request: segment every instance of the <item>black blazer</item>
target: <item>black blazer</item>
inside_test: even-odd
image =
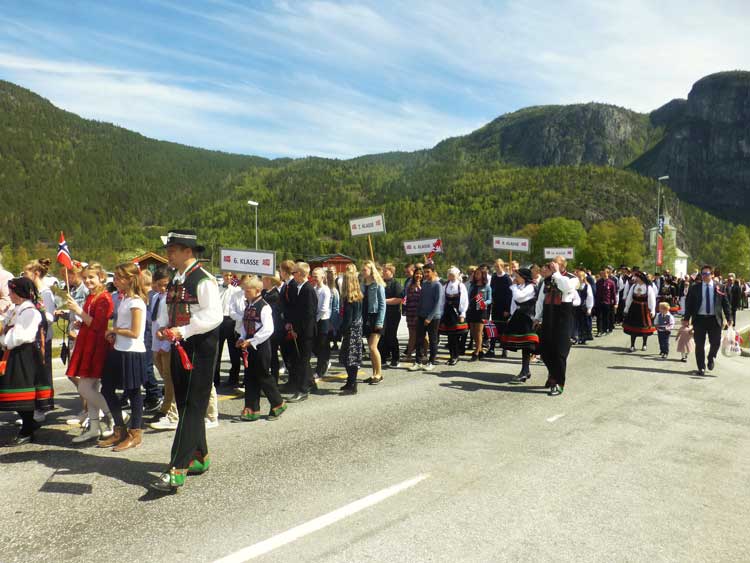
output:
[[[315,290],[310,282],[306,282],[302,286],[297,295],[289,299],[290,304],[285,313],[287,322],[291,322],[298,337],[303,339],[314,338],[316,331],[316,320],[318,305],[318,299]],[[290,298],[292,293],[298,293],[296,284],[289,288]]]
[[[697,315],[703,301],[705,291],[703,282],[692,285],[688,291],[686,298],[684,318],[689,320]],[[723,327],[725,318],[731,318],[730,307],[728,297],[721,286],[714,280],[714,290],[715,294],[714,303],[714,312],[718,325]]]

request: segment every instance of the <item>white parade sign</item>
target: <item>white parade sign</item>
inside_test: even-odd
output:
[[[271,251],[256,250],[225,249],[221,248],[221,270],[247,274],[267,275],[271,276],[275,275],[276,269],[276,263],[275,252]]]
[[[426,239],[410,241],[404,241],[404,251],[408,255],[430,254],[439,238],[434,238],[432,239]],[[435,249],[435,253],[443,253],[442,244]]]
[[[521,252],[529,252],[530,246],[530,241],[526,238],[519,238],[494,236],[493,239],[493,249],[498,250],[507,250]]]
[[[559,255],[564,257],[566,260],[570,260],[574,258],[575,253],[574,248],[544,248],[544,255],[546,259],[552,259]]]
[[[360,236],[386,232],[385,228],[384,215],[379,215],[361,218],[353,219],[350,220],[350,230],[352,236]]]

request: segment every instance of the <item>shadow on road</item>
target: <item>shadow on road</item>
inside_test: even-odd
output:
[[[165,464],[137,461],[123,457],[112,457],[87,454],[83,451],[71,450],[48,450],[44,451],[22,451],[5,454],[0,457],[0,464],[36,462],[55,470],[55,476],[86,475],[96,474],[114,479],[126,484],[142,487],[148,492],[148,485],[154,480],[153,473],[159,473],[165,469]],[[53,492],[69,494],[83,494],[85,484],[75,483],[59,483],[52,485],[48,482],[41,487],[40,492]]]
[[[606,368],[612,370],[636,371],[652,373],[671,374],[686,376],[693,376],[697,379],[701,379],[713,377],[717,377],[714,375],[707,374],[704,376],[697,376],[694,370],[673,370],[654,368],[649,367],[647,368],[640,368],[629,366],[610,366]]]

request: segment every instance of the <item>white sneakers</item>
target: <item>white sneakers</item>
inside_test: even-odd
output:
[[[157,421],[149,425],[150,428],[156,430],[176,430],[178,423],[178,421],[170,419],[168,416],[163,416]]]
[[[219,419],[213,420],[206,418],[205,421],[205,428],[208,429],[217,428],[219,425]]]
[[[435,364],[431,363],[422,364],[416,363],[415,363],[407,369],[412,372],[421,370],[428,371],[433,371],[435,368]]]
[[[428,363],[424,365],[423,368],[426,371],[431,371],[435,369],[435,365],[432,363]]]
[[[408,370],[413,372],[416,371],[422,370],[423,368],[422,364],[418,363],[415,362],[413,365],[408,368]]]
[[[66,420],[66,425],[74,427],[84,427],[84,421],[88,420],[88,415],[87,411],[81,411],[74,417]]]

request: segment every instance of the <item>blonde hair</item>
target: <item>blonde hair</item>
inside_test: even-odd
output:
[[[316,267],[312,272],[312,276],[316,277],[319,275],[323,276],[322,277],[322,281],[324,285],[327,285],[327,278],[326,271],[325,269],[321,267]]]
[[[144,287],[140,269],[137,265],[131,262],[126,262],[115,267],[114,272],[116,276],[128,280],[130,284],[128,291],[128,296],[133,297],[140,297],[145,303],[147,300],[147,294]]]
[[[670,304],[667,302],[660,302],[658,306],[660,311],[661,310],[664,309],[669,310],[670,308]]]
[[[290,260],[283,260],[279,265],[279,269],[280,273],[287,275],[291,275],[295,267],[294,261]]]
[[[278,287],[282,284],[281,279],[275,276],[266,275],[262,277],[262,281],[264,281],[268,280],[271,284],[274,287]]]
[[[82,277],[87,272],[91,272],[96,275],[100,282],[100,289],[96,293],[102,292],[105,288],[104,284],[107,278],[107,273],[104,269],[100,263],[95,262],[89,264],[81,269],[81,273]]]
[[[387,263],[383,266],[383,270],[387,270],[391,272],[391,273],[395,275],[396,270],[395,266],[391,263]]]
[[[363,263],[363,270],[366,266],[370,270],[371,274],[371,278],[372,278],[374,282],[381,286],[385,286],[385,282],[383,280],[379,270],[375,263],[370,260],[368,260]]]
[[[50,259],[38,259],[27,263],[23,270],[37,274],[42,278],[43,278],[48,274],[51,263]]]
[[[141,270],[141,274],[143,282],[147,285],[150,285],[152,282],[152,273],[150,270],[146,269],[145,270]]]
[[[361,302],[364,298],[358,278],[358,273],[355,267],[350,269],[349,264],[344,275],[341,293],[341,298],[348,303]]]
[[[262,291],[263,287],[262,281],[256,276],[252,276],[247,279],[245,279],[240,283],[241,289],[255,289],[258,291]]]
[[[301,271],[304,275],[306,277],[308,277],[310,273],[310,267],[308,263],[304,262],[298,262],[296,265],[296,269]]]

